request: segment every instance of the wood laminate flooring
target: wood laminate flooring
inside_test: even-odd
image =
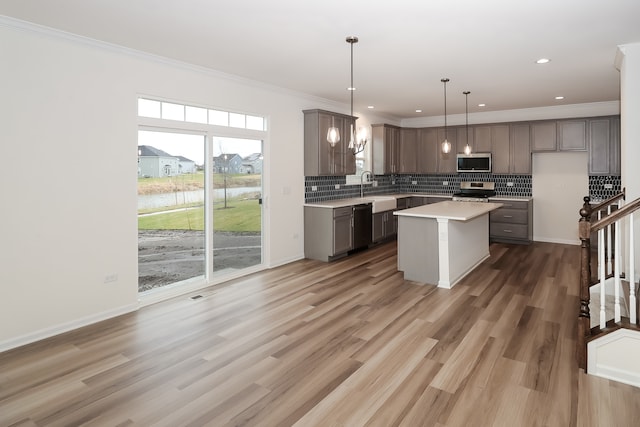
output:
[[[210,288],[194,294],[145,307],[138,311],[0,354],[0,426],[511,426],[638,426],[640,422],[640,389],[587,375],[578,370],[574,358],[578,303],[579,246],[538,243],[527,246],[492,244],[491,257],[450,291],[406,281],[396,267],[396,244],[391,242],[331,263],[303,260]]]

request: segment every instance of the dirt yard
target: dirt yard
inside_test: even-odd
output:
[[[138,237],[139,245],[139,293],[204,274],[204,232],[200,231],[166,230],[141,230]],[[217,232],[213,234],[214,256],[214,272],[226,269],[240,269],[261,263],[261,237],[259,233],[235,233]]]

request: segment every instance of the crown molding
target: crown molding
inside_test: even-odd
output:
[[[537,120],[547,120],[615,115],[620,114],[620,101],[606,101],[601,102],[542,107],[508,110],[469,113],[469,124],[511,122]],[[429,127],[442,126],[444,123],[444,116],[431,116],[431,117],[410,118],[401,121],[403,127]],[[451,125],[461,125],[465,124],[465,114],[447,115],[447,122]]]

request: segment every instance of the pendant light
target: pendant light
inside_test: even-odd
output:
[[[448,78],[444,78],[440,80],[443,82],[444,88],[444,113],[445,127],[444,125],[445,138],[441,145],[442,153],[447,154],[451,151],[451,143],[448,141],[447,136],[447,111],[446,104],[447,106],[446,99],[446,85],[449,80]]]
[[[364,127],[360,127],[356,131],[354,122],[352,122],[350,128],[350,139],[348,147],[352,151],[354,155],[363,151],[366,145],[368,136],[367,131]],[[353,117],[353,96],[355,89],[353,82],[353,45],[358,42],[358,38],[354,36],[350,36],[346,38],[346,42],[350,44],[351,58],[351,80],[349,90],[351,94],[351,117]]]
[[[467,155],[471,154],[471,148],[469,144],[469,139],[468,118],[468,96],[470,93],[470,91],[464,91],[466,107],[465,106],[466,127],[466,144],[464,149],[464,153]]]
[[[328,129],[327,136],[327,140],[332,148],[336,146],[336,145],[340,140],[340,134],[339,130],[336,126],[335,128],[334,118],[332,116],[332,126]]]

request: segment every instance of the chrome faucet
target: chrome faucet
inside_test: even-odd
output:
[[[368,182],[372,175],[372,172],[367,170],[362,172],[361,177],[360,194],[361,198],[364,197],[363,187],[364,181],[363,181],[365,174],[368,175],[369,179],[367,179],[367,183]]]

